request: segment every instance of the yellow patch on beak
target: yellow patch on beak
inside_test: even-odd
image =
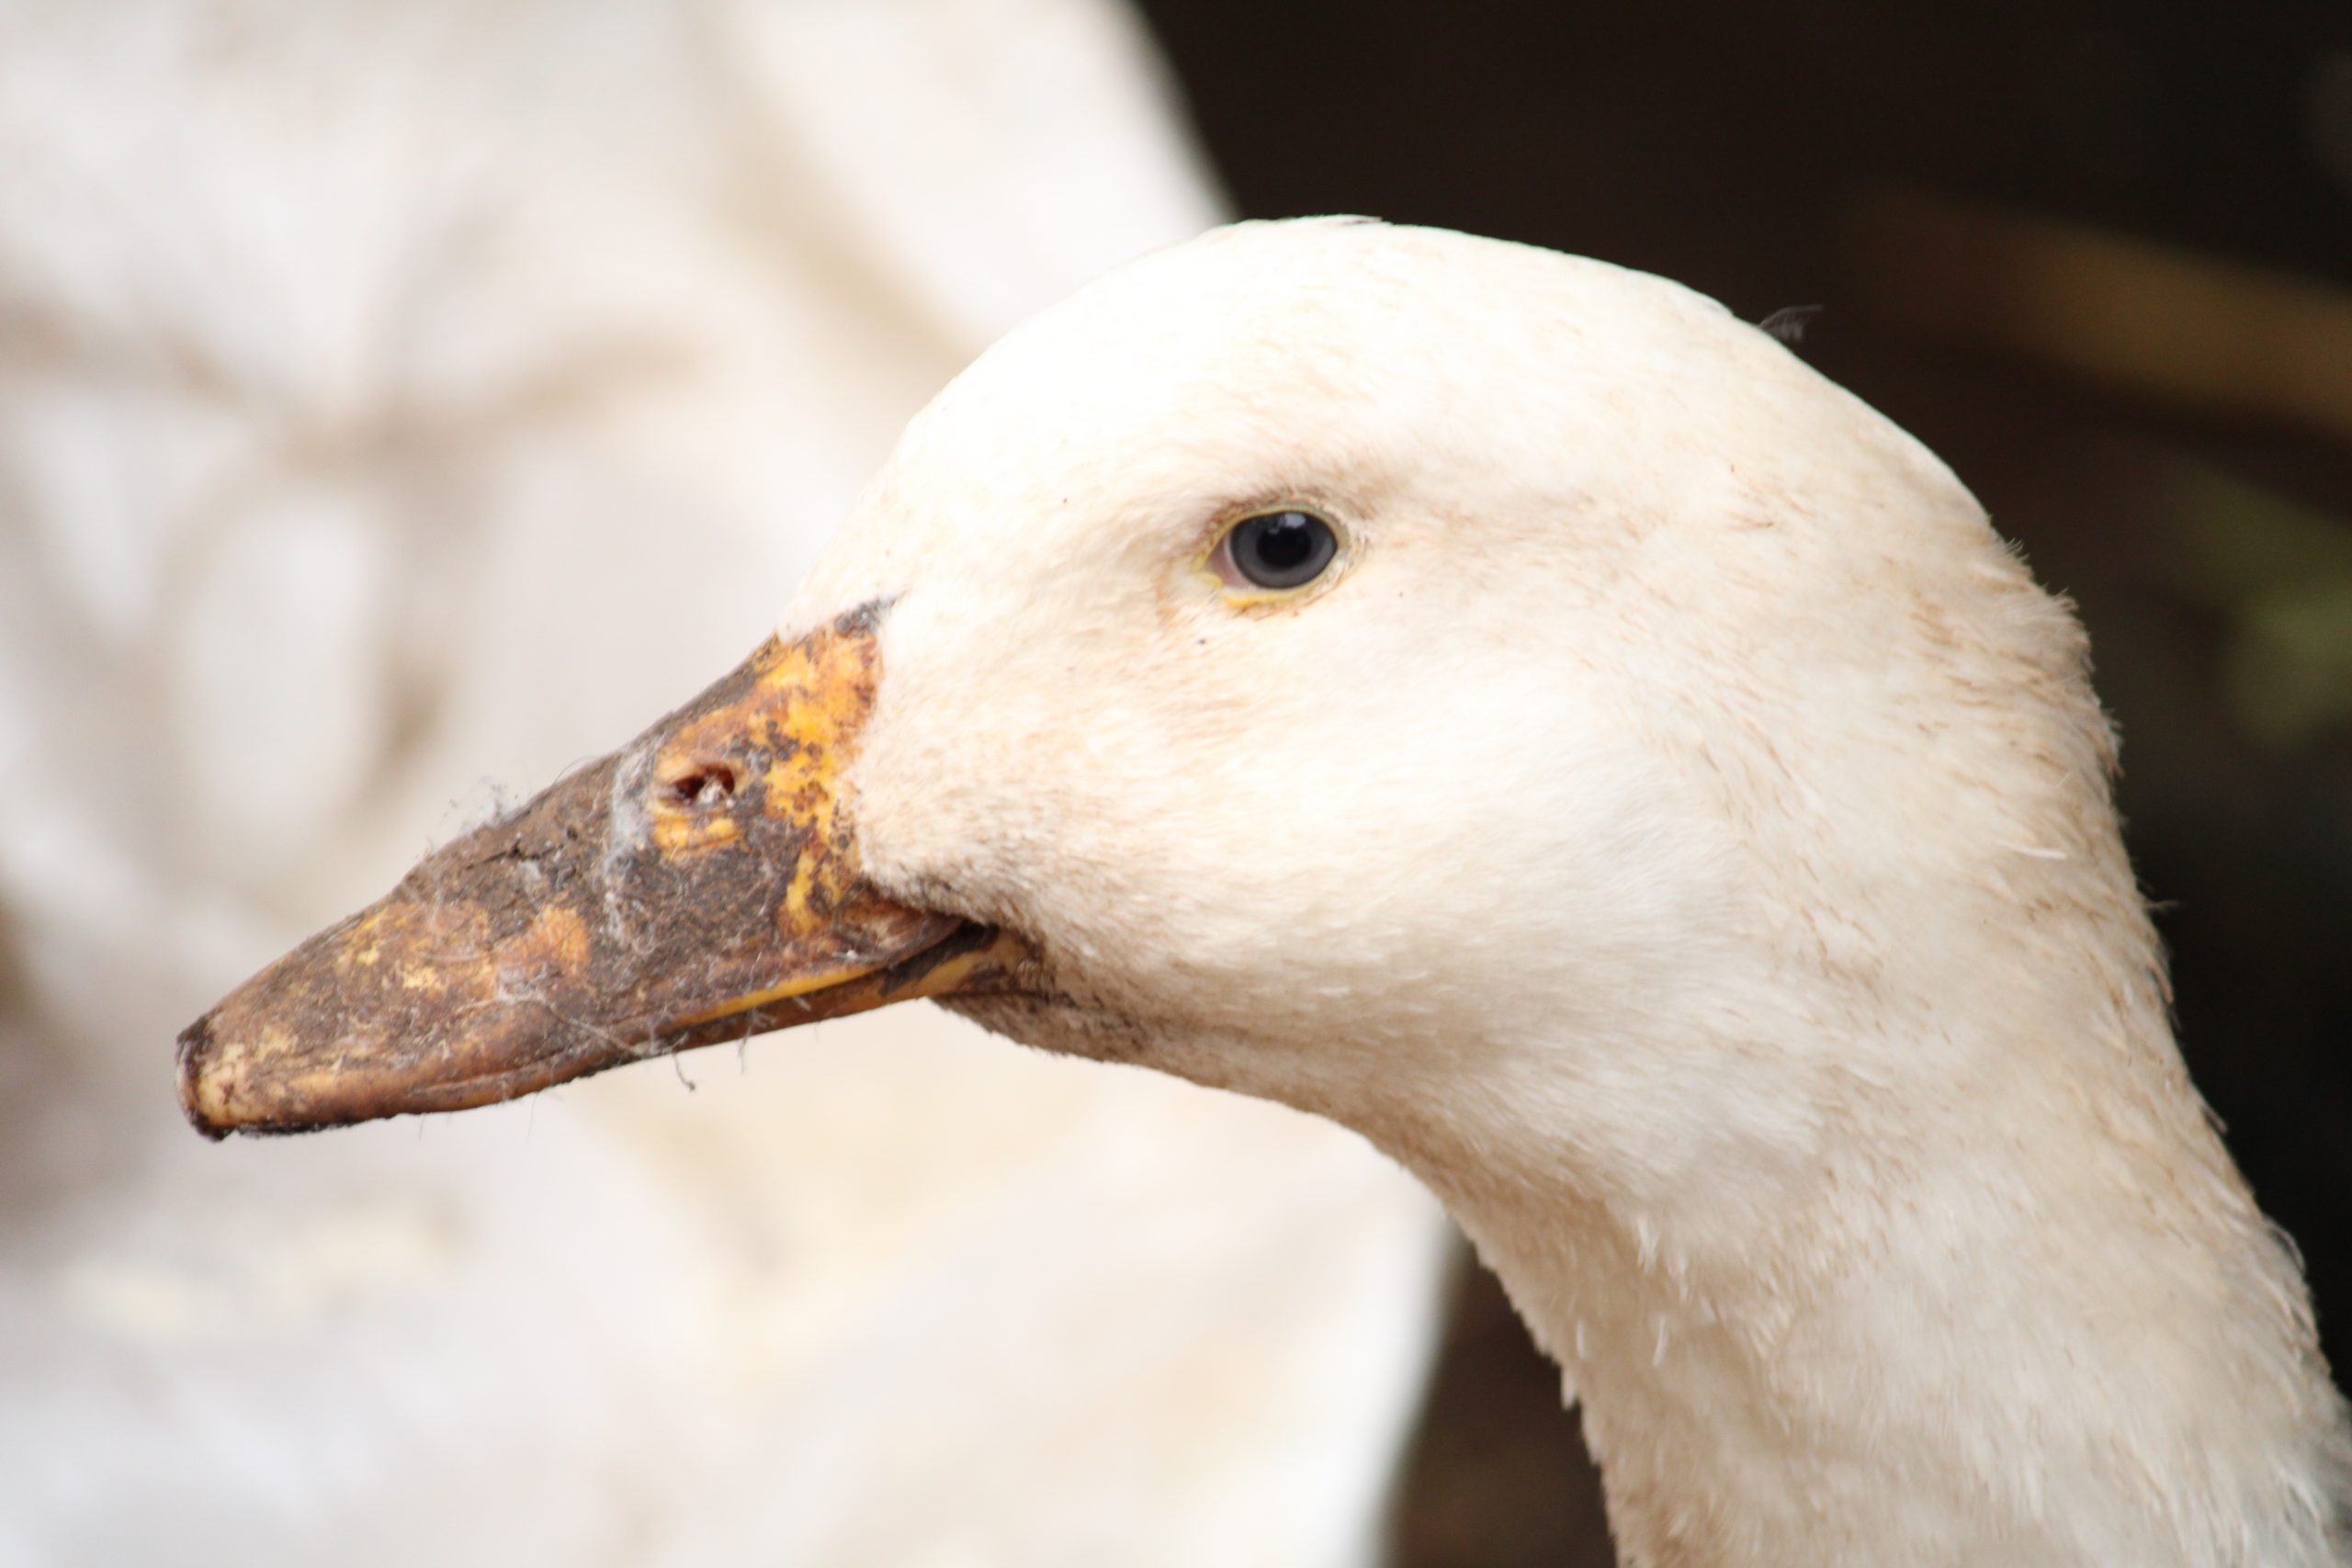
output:
[[[240,987],[180,1037],[182,1107],[202,1132],[290,1131],[499,1101],[643,1057],[920,997],[1002,988],[1026,950],[1009,935],[888,900],[865,881],[843,795],[843,776],[874,700],[879,661],[875,614],[862,610],[792,644],[772,639],[739,669],[620,752],[571,774],[513,815],[436,851],[372,908],[311,939]]]

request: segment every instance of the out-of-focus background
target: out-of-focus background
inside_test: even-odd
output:
[[[1801,306],[1802,352],[1940,451],[2086,619],[2124,745],[2131,843],[2173,950],[2184,1050],[2266,1205],[2303,1247],[2336,1363],[2352,1349],[2352,17],[2337,0],[1977,0],[1930,8],[1832,0],[1652,10],[1511,0],[1334,7],[1182,0],[0,0],[0,1564],[289,1563],[1606,1563],[1597,1495],[1552,1376],[1416,1191],[1347,1136],[1259,1106],[1006,1051],[937,1018],[882,1016],[624,1073],[522,1107],[288,1144],[200,1147],[170,1109],[169,1036],[256,960],[379,890],[424,844],[621,737],[749,649],[904,417],[994,333],[1106,265],[1229,216],[1350,210],[1521,238],[1668,273],[1756,319]]]

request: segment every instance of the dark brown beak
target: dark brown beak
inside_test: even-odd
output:
[[[922,997],[1003,988],[1023,949],[997,931],[888,901],[865,883],[842,795],[843,773],[873,702],[878,670],[874,615],[861,612],[790,645],[772,639],[738,670],[620,752],[571,774],[515,813],[430,854],[383,901],[310,940],[249,981],[179,1037],[181,1104],[200,1132],[288,1132],[500,1101],[641,1058]]]

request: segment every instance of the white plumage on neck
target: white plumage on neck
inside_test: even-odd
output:
[[[859,829],[872,874],[899,897],[1013,926],[1046,955],[1035,997],[957,1004],[1002,1032],[1053,1049],[1143,1063],[1332,1116],[1385,1147],[1446,1199],[1581,1399],[1625,1557],[1644,1568],[2316,1564],[2341,1562],[2351,1452],[2298,1274],[2220,1147],[2170,1039],[2160,960],[2108,799],[2112,739],[2088,688],[2083,637],[1930,453],[1752,328],[1675,286],[1586,261],[1432,231],[1315,221],[1227,230],[1117,273],[1000,344],[917,421],[788,619],[794,628],[886,598],[881,697],[855,773]],[[1235,605],[1197,564],[1225,521],[1277,502],[1322,511],[1348,539],[1332,581],[1292,604]]]

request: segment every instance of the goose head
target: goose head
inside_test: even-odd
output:
[[[1366,1134],[1444,1197],[1582,1398],[1622,1542],[1654,1563],[2328,1562],[2346,1444],[2300,1279],[2212,1134],[2170,1039],[2160,960],[2107,799],[2112,739],[2088,687],[2083,636],[1925,447],[1720,306],[1658,278],[1518,245],[1356,220],[1234,227],[1128,265],[1008,336],[919,415],[759,654],[627,749],[428,860],[387,899],[260,975],[183,1037],[183,1099],[206,1131],[282,1130],[498,1099],[642,1055],[923,995],[1030,1045],[1157,1068],[1325,1114]]]

